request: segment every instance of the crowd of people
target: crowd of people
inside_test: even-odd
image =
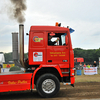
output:
[[[87,64],[86,66],[85,62],[83,66],[82,63],[83,62],[80,62],[79,67],[79,69],[83,69],[85,67],[89,68],[92,67],[97,67],[96,61],[94,61],[93,65],[91,64]]]

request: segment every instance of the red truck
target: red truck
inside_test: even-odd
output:
[[[12,33],[13,54],[13,58],[15,62],[16,65],[24,67],[27,70],[25,71],[18,71],[6,73],[1,73],[0,76],[0,92],[18,91],[29,90],[33,90],[35,87],[36,85],[36,88],[39,94],[43,97],[52,97],[57,94],[60,88],[60,82],[61,82],[65,85],[70,85],[74,86],[75,81],[74,72],[74,55],[71,42],[70,32],[69,28],[63,27],[56,26],[31,26],[28,36],[29,35],[28,57],[29,58],[25,60],[24,57],[24,25],[20,24],[19,27],[19,44],[18,41],[18,33]],[[51,46],[49,43],[49,41],[53,43]],[[49,35],[52,39],[50,41],[49,39]],[[18,51],[18,46],[20,49],[19,53]],[[19,61],[18,59],[19,57],[20,59]],[[20,55],[20,57],[17,56]]]

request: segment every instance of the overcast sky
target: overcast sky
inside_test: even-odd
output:
[[[55,25],[55,22],[60,22],[62,25],[63,26],[67,27],[68,26],[74,29],[75,31],[75,32],[71,34],[71,36],[73,48],[77,48],[90,49],[99,49],[100,47],[100,7],[100,0],[26,0],[27,9],[25,12],[25,18],[26,20],[24,24],[25,29],[25,33],[29,32],[30,26],[33,25]],[[13,19],[8,15],[12,12],[10,11],[12,10],[8,9],[11,3],[10,0],[0,0],[0,52],[12,52],[12,38],[11,33],[14,32],[18,32],[19,24],[16,20]],[[28,50],[28,36],[25,35],[25,52],[29,51]]]

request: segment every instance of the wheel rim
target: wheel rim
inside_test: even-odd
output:
[[[56,86],[54,81],[51,79],[47,79],[43,81],[42,86],[42,90],[46,93],[51,93],[55,90]]]

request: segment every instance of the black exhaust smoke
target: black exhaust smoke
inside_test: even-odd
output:
[[[12,15],[14,19],[16,19],[18,23],[24,23],[25,21],[25,13],[24,13],[27,8],[26,5],[26,0],[10,0],[13,5],[12,11],[13,9],[13,15]]]

